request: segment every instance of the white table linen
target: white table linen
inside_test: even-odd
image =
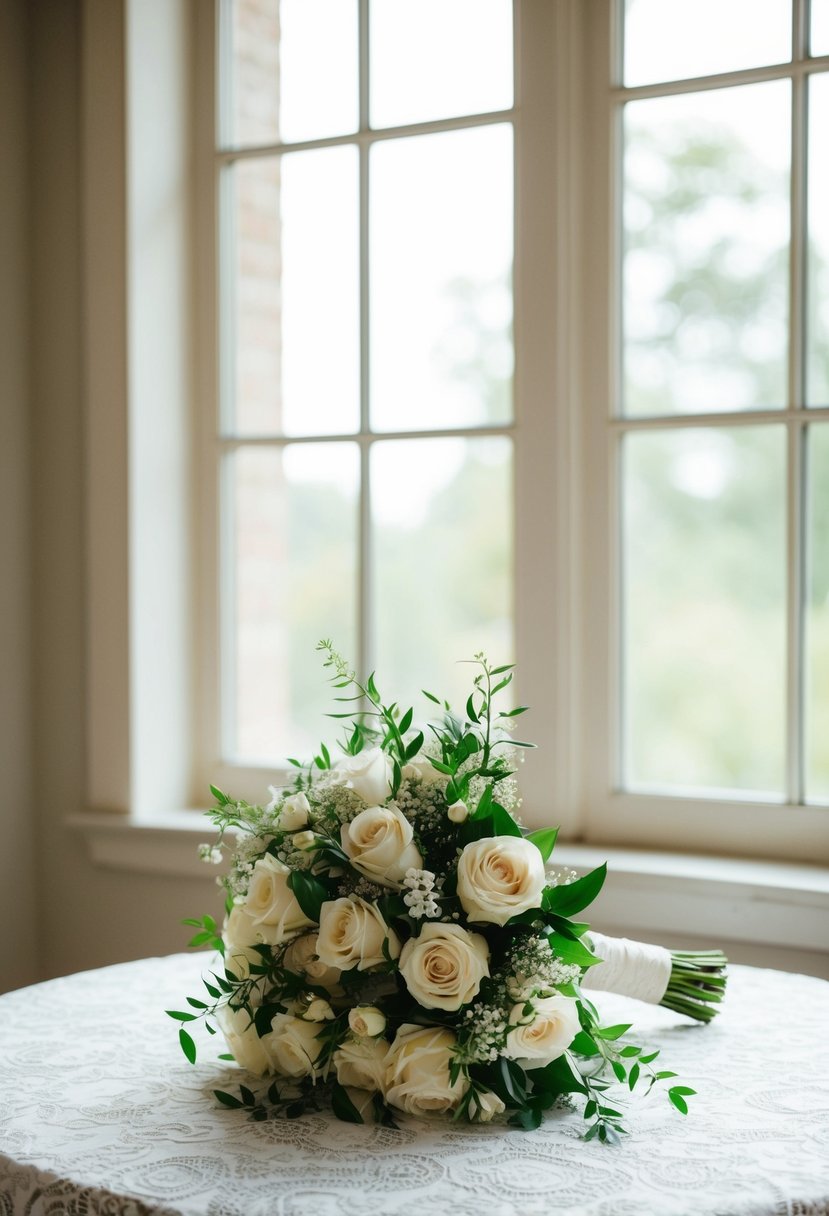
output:
[[[660,1063],[699,1092],[684,1119],[660,1093],[629,1100],[628,1135],[618,1149],[579,1139],[585,1125],[578,1114],[557,1109],[536,1132],[400,1118],[400,1130],[341,1124],[325,1113],[290,1121],[249,1122],[243,1112],[218,1107],[212,1089],[234,1089],[244,1077],[237,1068],[215,1058],[225,1045],[198,1032],[199,1062],[192,1068],[179,1051],[176,1026],[162,1011],[184,1007],[185,995],[203,996],[198,976],[208,960],[204,954],[145,960],[66,977],[0,997],[0,1216],[413,1216],[640,1216],[818,1216],[829,1213],[829,984],[815,978],[742,967],[732,967],[724,1013],[710,1026],[698,1026],[679,1016],[616,996],[595,996],[608,1021],[634,1020],[637,1039],[664,1049]]]

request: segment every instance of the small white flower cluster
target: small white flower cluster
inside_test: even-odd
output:
[[[340,897],[350,897],[359,898],[371,903],[375,902],[383,896],[389,894],[388,890],[379,884],[373,882],[363,875],[355,880],[352,872],[347,872],[343,877],[343,881],[339,884],[338,893]]]
[[[366,808],[366,804],[354,790],[323,775],[315,787],[315,793],[319,810],[327,822],[348,823]]]
[[[409,910],[409,915],[415,919],[432,918],[439,916],[440,909],[434,895],[435,883],[435,874],[430,871],[420,869],[410,868],[406,871],[403,881],[403,886],[409,890],[404,894],[403,900]]]
[[[239,837],[235,843],[234,852],[234,867],[228,876],[225,885],[227,890],[234,898],[246,895],[255,863],[265,853],[269,840],[255,835],[245,835]]]
[[[520,941],[510,955],[509,972],[506,977],[506,990],[514,1002],[526,1001],[535,996],[549,996],[556,992],[559,987],[569,983],[578,977],[581,968],[575,964],[564,964],[555,956],[550,947],[548,938],[541,936],[531,936]]]
[[[490,1004],[476,1004],[466,1010],[463,1031],[463,1046],[457,1053],[457,1057],[464,1063],[495,1061],[503,1051],[509,1029],[508,1015],[500,1001],[496,1001]]]
[[[207,864],[219,865],[223,859],[222,851],[220,847],[207,843],[203,843],[198,846],[198,854],[200,859]]]
[[[547,884],[552,887],[563,886],[569,885],[579,877],[576,871],[572,869],[561,867],[563,868],[551,868],[547,870]]]

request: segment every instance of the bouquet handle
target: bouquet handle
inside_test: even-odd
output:
[[[594,952],[602,961],[588,970],[582,980],[582,989],[612,992],[662,1006],[702,1022],[709,1022],[718,1012],[717,1005],[723,1000],[726,984],[726,956],[720,951],[670,951],[663,947],[622,938],[613,938],[592,931],[588,936]]]

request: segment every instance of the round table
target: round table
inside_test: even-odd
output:
[[[697,1026],[668,1011],[596,993],[602,1013],[612,1021],[633,1020],[639,1039],[663,1048],[664,1064],[699,1092],[685,1119],[659,1094],[630,1099],[629,1134],[618,1149],[581,1141],[582,1119],[568,1110],[556,1110],[536,1132],[401,1119],[400,1130],[343,1124],[324,1113],[290,1121],[248,1122],[243,1112],[218,1107],[212,1089],[234,1089],[242,1077],[236,1066],[216,1059],[225,1045],[199,1034],[200,1061],[191,1067],[180,1052],[175,1025],[164,1013],[200,990],[199,976],[208,959],[203,954],[144,960],[71,976],[0,996],[0,1216],[409,1216],[416,1210],[430,1216],[546,1216],[563,1213],[597,1216],[814,1216],[829,1212],[829,984],[815,978],[733,966],[724,1012],[711,1026]]]

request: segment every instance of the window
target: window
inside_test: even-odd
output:
[[[614,580],[607,669],[612,677],[607,744],[617,797],[597,796],[598,820],[612,831],[646,838],[656,818],[665,837],[681,844],[761,834],[772,821],[761,804],[782,806],[771,829],[797,831],[811,820],[803,805],[826,801],[829,748],[822,720],[827,704],[825,530],[829,509],[822,466],[827,402],[826,172],[825,64],[810,57],[807,6],[771,1],[725,5],[628,0],[618,11],[617,87],[606,90],[617,231],[610,259],[616,270],[616,308],[610,322],[619,359],[606,375],[606,418],[593,429],[610,473],[605,501],[611,539],[603,548]],[[675,824],[702,814],[697,832]],[[812,40],[818,42],[819,7],[814,6]]]
[[[824,834],[829,777],[829,613],[825,583],[829,510],[829,243],[827,19],[821,0],[710,4],[660,0],[474,0],[408,4],[395,0],[224,0],[217,29],[202,29],[200,63],[211,64],[202,96],[217,97],[217,129],[202,141],[202,335],[219,353],[203,462],[207,618],[202,705],[222,705],[222,720],[207,720],[204,770],[254,794],[272,775],[273,760],[314,743],[328,695],[313,679],[313,642],[324,633],[407,698],[433,684],[442,692],[454,660],[482,647],[500,659],[514,651],[539,753],[526,762],[525,812],[588,838],[807,857]],[[209,618],[218,585],[222,611]]]

